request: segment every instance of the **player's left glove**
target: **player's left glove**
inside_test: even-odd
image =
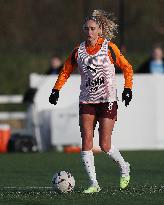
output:
[[[125,99],[125,106],[129,105],[130,100],[131,102],[132,96],[132,90],[129,88],[124,88],[124,90],[122,94],[122,103]]]
[[[49,102],[52,104],[56,105],[59,98],[59,90],[55,89],[52,89],[52,92],[49,98]]]

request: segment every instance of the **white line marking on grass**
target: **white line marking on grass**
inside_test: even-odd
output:
[[[14,186],[16,187],[12,186],[8,186],[6,187],[0,187],[0,189],[52,189],[52,187],[42,187],[32,186],[20,187]]]

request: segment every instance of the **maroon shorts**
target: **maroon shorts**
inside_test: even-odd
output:
[[[90,104],[84,104],[80,103],[79,106],[79,115],[83,114],[87,114],[94,115],[98,118],[107,118],[114,119],[114,117],[117,121],[117,110],[118,108],[117,101],[114,101],[112,104],[108,102],[104,103]]]

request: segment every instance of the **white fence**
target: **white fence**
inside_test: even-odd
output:
[[[119,107],[118,112],[118,120],[115,125],[112,140],[115,145],[121,149],[127,150],[144,149],[164,149],[164,118],[163,120],[164,112],[164,94],[163,90],[164,86],[164,75],[141,75],[139,74],[134,76],[133,99],[128,107],[125,107],[121,100],[121,95],[123,90],[124,80],[123,75],[117,75],[117,84],[119,101],[118,102]],[[48,101],[49,95],[56,79],[56,76],[52,76],[46,77],[33,74],[30,79],[33,86],[39,87],[35,100],[35,110],[37,114],[37,123],[42,131],[40,132],[40,136],[43,140],[47,137],[49,132],[51,132],[51,143],[54,145],[59,145],[71,143],[80,145],[81,141],[78,120],[78,101],[80,81],[80,75],[72,75],[60,93],[60,98],[56,106],[51,105]],[[95,135],[95,144],[98,145],[98,133],[96,130]]]

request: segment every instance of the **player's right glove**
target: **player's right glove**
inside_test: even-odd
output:
[[[52,89],[52,92],[49,98],[49,102],[52,104],[56,105],[59,97],[59,90],[56,89]]]

